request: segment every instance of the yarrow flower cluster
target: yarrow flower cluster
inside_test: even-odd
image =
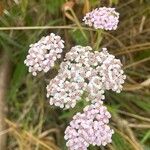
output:
[[[118,93],[120,93],[122,89],[122,83],[123,85],[125,78],[126,80],[126,76],[124,75],[124,71],[121,69],[122,65],[119,59],[115,59],[115,56],[111,55],[108,54],[106,59],[104,60],[102,66],[101,64],[101,69],[99,73],[102,77],[102,80],[103,86],[106,90],[110,90],[110,89],[117,92]]]
[[[95,27],[93,28],[97,29],[112,30],[116,30],[119,20],[119,13],[115,11],[115,8],[99,7],[101,8],[97,8],[90,12],[86,14],[86,15],[83,19],[83,20],[85,23],[86,24],[91,27]]]
[[[102,48],[102,52],[93,52],[91,47],[87,46],[87,47],[78,46],[74,46],[66,55],[65,60],[60,66],[60,69],[58,75],[53,79],[52,79],[47,87],[47,97],[50,98],[50,104],[53,105],[58,106],[62,108],[66,108],[75,107],[76,104],[84,92],[87,92],[88,94],[87,100],[89,100],[93,103],[98,103],[105,98],[104,93],[105,90],[110,90],[110,89],[114,91],[119,92],[122,90],[122,85],[124,82],[125,76],[123,70],[121,69],[122,63],[112,55],[108,53],[106,48]]]
[[[83,109],[83,113],[77,113],[73,118],[69,125],[65,131],[65,137],[69,150],[87,150],[89,145],[104,146],[112,141],[111,138],[114,132],[108,125],[111,116],[107,109],[103,104],[103,100],[106,98],[104,94],[106,90],[110,90],[114,91],[118,93],[122,91],[122,85],[126,77],[122,69],[122,65],[120,59],[116,59],[114,55],[108,53],[107,48],[102,48],[101,52],[97,51],[93,51],[90,46],[83,47],[78,45],[71,48],[71,49],[66,55],[63,62],[60,64],[60,68],[57,75],[50,81],[46,88],[47,92],[47,97],[49,100],[50,105],[54,105],[63,108],[67,109],[75,107],[77,102],[82,98],[86,99],[88,101],[92,103]],[[41,39],[35,44],[31,44],[25,61],[24,62],[29,68],[29,73],[30,71],[35,77],[39,71],[48,72],[55,64],[56,60],[60,58],[64,47],[64,42],[60,37],[51,32],[51,34]],[[86,24],[97,29],[112,30],[116,30],[119,20],[119,13],[115,11],[115,8],[111,8],[101,7],[102,8],[97,8],[91,12],[87,13],[83,20]]]
[[[29,72],[32,72],[32,75],[35,76],[36,76],[38,72],[42,71],[47,72],[54,66],[56,60],[61,57],[61,54],[63,50],[64,46],[64,42],[61,38],[61,37],[56,35],[53,33],[51,33],[51,34],[45,37],[42,37],[37,43],[33,44],[30,45],[30,50],[29,48],[28,54],[25,61],[24,62],[29,68]]]
[[[95,145],[99,146],[103,145],[104,146],[112,141],[111,138],[113,133],[114,133],[113,129],[110,129],[109,125],[108,127],[109,120],[111,117],[110,113],[108,112],[106,107],[102,105],[102,102],[100,106],[100,104],[92,104],[84,108],[84,112],[82,113],[78,113],[74,116],[72,121],[71,121],[69,126],[66,129],[65,134],[65,138],[67,141],[67,145],[69,148],[69,150],[87,150],[87,147],[90,145]]]
[[[75,107],[77,101],[81,99],[80,98],[83,93],[85,87],[85,83],[84,78],[82,78],[79,74],[80,66],[77,64],[69,63],[71,62],[67,61],[61,64],[61,68],[59,71],[58,75],[53,79],[52,79],[47,87],[47,97],[50,97],[50,105],[54,105],[53,104],[62,108],[67,108],[67,109],[71,107],[71,108]]]

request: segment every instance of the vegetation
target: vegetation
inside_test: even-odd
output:
[[[8,128],[5,130],[0,132],[0,134],[8,134],[7,147],[8,150],[67,150],[64,139],[64,130],[74,114],[78,111],[83,109],[83,102],[79,103],[73,110],[63,110],[49,105],[45,95],[45,89],[47,82],[57,74],[57,70],[55,69],[51,70],[51,72],[45,75],[41,74],[35,78],[28,72],[24,62],[30,44],[35,42],[43,36],[53,32],[61,35],[66,42],[66,48],[63,55],[70,49],[72,45],[89,45],[93,47],[95,46],[97,34],[93,29],[84,26],[81,21],[85,13],[98,6],[114,6],[120,14],[120,21],[118,29],[112,32],[103,32],[100,38],[102,41],[100,46],[108,48],[110,53],[121,59],[127,77],[123,92],[119,94],[116,94],[112,92],[107,92],[105,103],[113,115],[112,118],[111,125],[115,132],[112,143],[104,148],[89,147],[90,150],[106,149],[111,150],[150,150],[150,92],[150,70],[149,66],[150,54],[150,1],[148,0],[90,0],[74,0],[70,1],[64,0],[24,0],[18,1],[2,0],[0,3],[0,56],[3,57],[3,53],[5,53],[11,62],[9,66],[10,73],[9,88],[7,92],[7,101],[8,113],[5,119]],[[0,63],[3,63],[1,58]]]

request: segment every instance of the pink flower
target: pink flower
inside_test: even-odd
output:
[[[64,138],[67,140],[67,144],[66,144],[70,150],[87,150],[87,148],[90,144],[93,145],[101,146],[102,145],[104,146],[112,141],[111,138],[114,131],[107,125],[111,116],[106,107],[101,104],[96,104],[98,103],[94,104],[95,105],[91,104],[91,105],[85,107],[83,113],[78,113],[74,116],[72,121],[71,121],[69,126],[66,129]]]
[[[71,48],[70,52],[66,53],[65,61],[61,63],[59,72],[57,76],[53,79],[52,79],[47,87],[47,96],[50,100],[50,105],[53,105],[58,106],[62,108],[71,108],[75,107],[76,103],[80,100],[83,93],[86,92],[87,96],[86,100],[91,102],[94,103],[101,103],[101,100],[104,100],[105,98],[104,94],[105,90],[112,90],[118,92],[122,91],[122,84],[124,83],[125,77],[121,68],[122,66],[121,62],[112,55],[108,53],[107,49],[105,48],[102,49],[102,52],[91,52],[92,48],[88,46],[86,47],[78,46],[76,46]]]
[[[83,19],[83,20],[85,23],[86,24],[91,27],[94,27],[96,29],[113,30],[116,30],[119,20],[119,13],[115,11],[115,8],[111,8],[101,7],[100,8],[96,8],[96,9],[86,14],[86,15]]]
[[[58,106],[62,108],[66,108],[66,109],[75,107],[76,103],[80,100],[83,93],[85,89],[86,84],[83,77],[79,74],[81,70],[80,66],[78,64],[74,64],[68,61],[65,62],[63,62],[60,67],[61,67],[57,76],[53,79],[52,79],[47,87],[47,97],[51,99],[49,99],[50,105],[53,105]]]
[[[102,65],[98,65],[96,68],[98,72],[98,75],[102,77],[101,78],[102,88],[105,90],[112,90],[118,93],[121,92],[122,88],[122,83],[123,85],[125,78],[126,80],[126,76],[124,75],[124,71],[122,69],[122,65],[120,60],[115,58],[115,56],[111,54],[108,53],[107,48],[102,48],[102,52],[98,52],[94,53],[96,54],[97,61],[101,63],[97,63]]]
[[[42,37],[37,43],[33,44],[30,45],[30,50],[29,48],[28,54],[25,61],[24,62],[29,68],[29,72],[32,72],[32,75],[35,76],[37,75],[37,73],[42,71],[47,72],[55,65],[55,61],[61,57],[61,54],[63,50],[64,46],[64,41],[60,39],[62,38],[59,36],[57,36],[53,33],[51,33],[51,34],[45,37]]]

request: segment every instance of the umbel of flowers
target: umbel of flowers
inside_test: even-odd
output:
[[[104,93],[105,90],[110,90],[110,89],[114,91],[119,92],[122,90],[122,84],[124,83],[125,75],[123,75],[123,71],[121,68],[122,64],[121,64],[120,60],[116,59],[113,55],[109,54],[106,48],[103,48],[101,52],[93,52],[91,47],[87,46],[88,47],[76,46],[75,46],[67,53],[64,61],[60,66],[60,70],[58,71],[58,75],[53,79],[52,79],[47,87],[47,97],[50,98],[50,104],[58,106],[62,108],[71,108],[75,107],[76,103],[76,102],[80,100],[80,98],[85,91],[89,94],[87,100],[89,100],[93,103],[98,103],[105,98]]]
[[[69,126],[66,129],[65,134],[65,138],[67,141],[67,147],[68,145],[69,149],[76,150],[87,150],[87,148],[90,144],[93,145],[101,146],[101,145],[105,146],[107,143],[111,143],[112,139],[111,141],[112,134],[115,132],[108,126],[109,120],[109,119],[111,116],[106,107],[102,105],[102,101],[100,105],[100,103],[97,103],[89,105],[84,108],[83,113],[78,113],[74,116],[72,121],[71,121]]]
[[[57,36],[53,33],[51,33],[51,34],[45,37],[42,37],[37,43],[33,44],[30,45],[30,50],[29,48],[28,54],[25,61],[24,62],[29,68],[29,72],[32,72],[32,75],[35,76],[38,74],[36,73],[41,71],[48,72],[53,66],[54,68],[55,62],[56,60],[62,56],[60,54],[62,53],[64,46],[64,41],[60,39],[62,38],[59,36]]]
[[[115,8],[99,7],[101,8],[96,8],[96,9],[86,14],[86,15],[83,20],[85,23],[86,24],[90,26],[95,28],[96,29],[112,30],[116,30],[119,20],[118,21],[119,17],[119,13],[115,11]]]
[[[73,118],[69,125],[66,129],[64,138],[68,141],[66,144],[69,150],[87,150],[89,145],[104,146],[112,141],[111,138],[114,131],[109,127],[108,123],[111,116],[107,109],[103,104],[105,97],[105,90],[111,90],[118,93],[122,91],[122,85],[126,77],[122,69],[122,65],[119,59],[116,59],[114,55],[108,53],[107,48],[102,48],[101,51],[95,51],[89,46],[84,47],[79,45],[72,47],[70,51],[66,55],[63,61],[60,65],[60,69],[58,70],[58,74],[50,81],[46,88],[47,92],[47,97],[49,100],[50,105],[54,105],[62,108],[69,109],[73,108],[85,93],[84,99],[91,103],[83,109],[83,112],[78,112]],[[42,71],[46,73],[55,66],[55,62],[60,58],[64,47],[64,42],[59,35],[51,34],[41,39],[35,44],[31,44],[25,61],[24,62],[29,68],[29,72],[31,72],[33,76],[35,76]],[[86,14],[83,20],[85,24],[95,28],[95,29],[114,30],[116,29],[119,21],[119,13],[115,11],[115,8],[111,8],[101,7],[94,10]]]

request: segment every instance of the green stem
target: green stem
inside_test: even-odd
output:
[[[87,37],[83,29],[82,28],[82,27],[76,15],[72,9],[70,9],[70,11],[74,18],[74,20],[76,24],[79,28],[79,29],[81,32],[84,38],[87,40]]]
[[[95,51],[98,51],[100,47],[99,47],[101,43],[102,39],[102,30],[98,30],[97,33],[97,38],[94,48]]]

